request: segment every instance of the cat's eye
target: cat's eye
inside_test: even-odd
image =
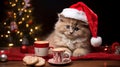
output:
[[[77,27],[75,27],[74,30],[78,31],[80,29]]]
[[[71,27],[68,25],[66,25],[66,28],[69,29]]]

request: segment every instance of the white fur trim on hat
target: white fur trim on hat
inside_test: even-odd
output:
[[[66,17],[71,18],[72,18],[86,22],[87,22],[87,18],[85,13],[82,11],[80,11],[76,9],[72,8],[64,8],[66,9],[62,9],[64,10],[60,13]]]
[[[98,37],[92,37],[91,40],[91,45],[95,47],[99,47],[102,43],[102,39],[99,35]]]

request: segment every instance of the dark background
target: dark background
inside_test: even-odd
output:
[[[91,8],[98,16],[98,20],[99,24],[98,27],[98,36],[101,36],[103,40],[103,45],[107,44],[110,45],[114,42],[120,42],[120,32],[119,27],[120,29],[119,20],[119,8],[118,4],[119,5],[117,1],[113,0],[107,0],[109,1],[101,0],[83,0],[83,1],[83,2]],[[42,28],[43,32],[41,32],[41,35],[46,36],[53,30],[55,22],[56,22],[58,17],[57,18],[57,14],[61,12],[64,8],[66,8],[75,3],[82,0],[33,0],[31,2],[33,9],[34,7],[33,14],[35,22],[42,24]],[[5,12],[5,10],[8,8],[4,5],[4,1],[6,0],[0,0],[0,22],[6,17]]]

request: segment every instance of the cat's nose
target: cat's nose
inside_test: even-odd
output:
[[[73,32],[70,32],[70,34],[73,34]]]

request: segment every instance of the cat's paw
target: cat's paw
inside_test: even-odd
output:
[[[80,48],[79,48],[75,50],[74,49],[73,56],[76,57],[77,57],[85,55],[89,52],[88,50]]]

